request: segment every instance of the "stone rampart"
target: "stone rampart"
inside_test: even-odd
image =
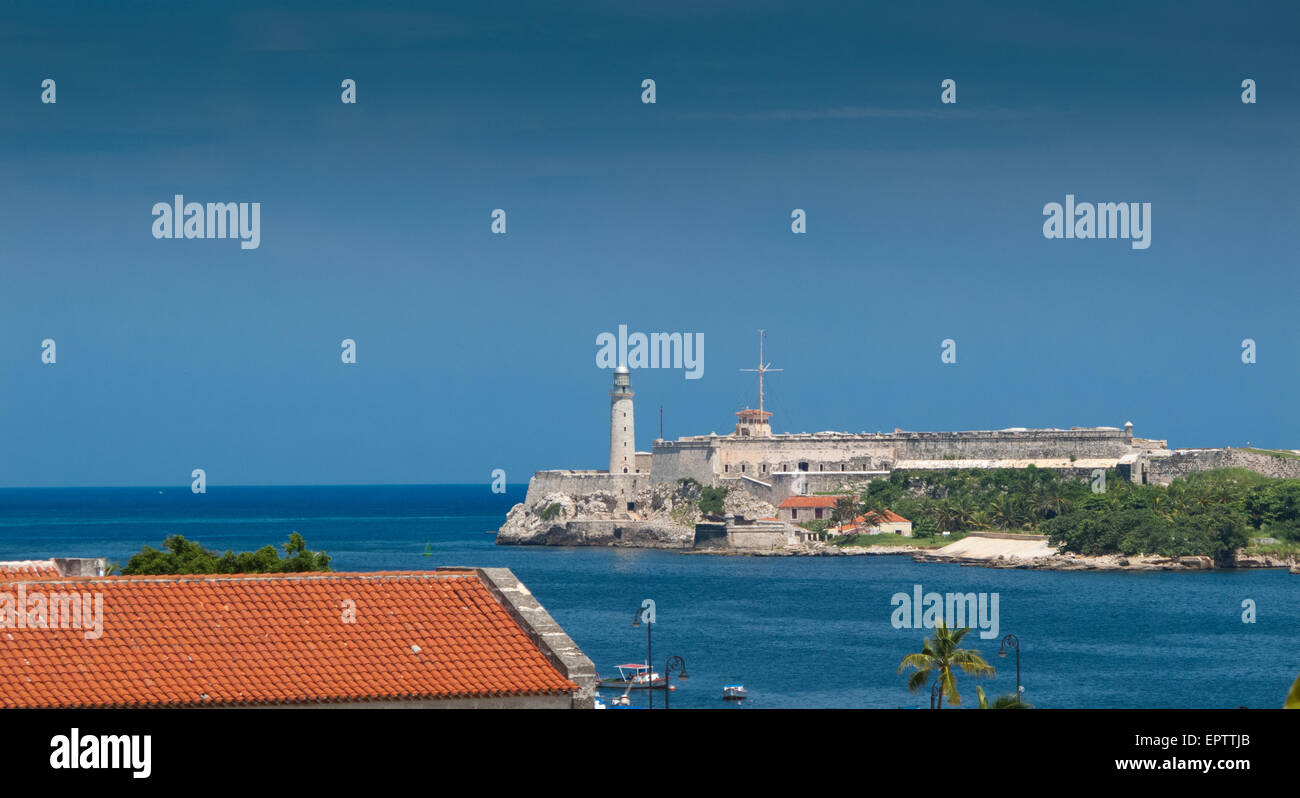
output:
[[[1300,458],[1296,458],[1231,448],[1216,449],[1190,449],[1176,450],[1167,457],[1151,458],[1147,464],[1148,481],[1152,484],[1167,485],[1176,478],[1185,477],[1193,473],[1222,468],[1244,468],[1270,477],[1291,478],[1300,478]]]

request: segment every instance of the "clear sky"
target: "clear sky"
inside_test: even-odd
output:
[[[521,483],[536,468],[601,467],[607,462],[609,371],[596,368],[596,335],[618,330],[704,334],[704,378],[669,369],[634,371],[640,449],[656,438],[660,403],[667,437],[731,431],[735,410],[756,402],[757,328],[767,328],[775,431],[996,429],[1011,426],[1123,425],[1176,446],[1300,446],[1297,244],[1300,240],[1300,7],[1293,3],[961,3],[916,4],[626,3],[368,3],[365,11],[323,1],[263,9],[252,3],[8,4],[0,15],[0,486],[188,485],[192,468],[206,468],[210,485],[487,482],[494,467]],[[180,193],[197,202],[261,202],[260,247],[245,251],[233,240],[155,240],[151,207]],[[1042,207],[1069,194],[1087,202],[1151,202],[1151,248],[1134,251],[1125,240],[1046,240]],[[341,339],[357,341],[357,364],[340,363]],[[957,104],[940,103],[940,81],[957,81]],[[507,210],[507,234],[491,234],[492,209]],[[957,341],[957,364],[940,363],[942,340]],[[807,211],[807,234],[791,233],[792,209]],[[342,79],[357,81],[357,103],[340,102]],[[1241,103],[1243,79],[1256,80],[1258,103]],[[1257,363],[1242,364],[1242,339],[1257,341]],[[56,104],[41,103],[42,79],[56,80]],[[641,103],[643,78],[656,80],[656,104]],[[40,362],[44,338],[56,340],[57,363]]]

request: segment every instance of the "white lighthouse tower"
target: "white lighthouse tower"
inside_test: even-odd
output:
[[[636,463],[633,401],[634,393],[630,387],[630,370],[624,365],[620,365],[615,369],[613,386],[609,394],[611,400],[609,473],[614,474],[636,473]]]

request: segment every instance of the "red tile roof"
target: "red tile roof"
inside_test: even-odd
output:
[[[578,687],[552,665],[474,571],[120,577],[24,580],[26,594],[63,592],[102,593],[103,632],[93,640],[81,629],[0,628],[0,707],[105,707],[246,705],[572,694]],[[0,573],[0,591],[16,598],[20,581]],[[345,602],[355,601],[355,623],[344,623]]]
[[[838,500],[842,496],[790,496],[781,502],[779,507],[784,508],[834,508]]]
[[[881,522],[890,523],[910,523],[909,520],[888,509],[884,509],[880,511],[873,511],[867,514],[867,517],[860,516],[854,520],[858,522],[865,522],[868,516],[872,522],[877,523]]]
[[[30,560],[28,561],[8,561],[0,562],[0,579],[15,577],[40,578],[61,576],[53,560]]]
[[[885,508],[883,512],[872,511],[865,516],[859,515],[850,523],[843,524],[833,527],[830,531],[844,533],[865,526],[869,527],[874,524],[887,523],[911,523],[909,520]]]

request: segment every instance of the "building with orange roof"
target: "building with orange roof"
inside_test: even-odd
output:
[[[778,519],[796,524],[814,520],[829,520],[840,496],[832,495],[794,495],[784,499],[778,506]]]
[[[850,522],[826,530],[832,534],[852,535],[861,534],[896,534],[910,538],[913,534],[913,526],[911,521],[888,509],[877,511],[872,511],[864,515],[859,515]]]
[[[31,576],[18,570],[0,571],[0,708],[339,706],[446,708],[591,708],[595,693],[595,667],[508,568],[443,568],[427,572],[325,573],[235,575],[83,576]],[[75,620],[91,613],[90,606],[100,607],[97,633]]]

